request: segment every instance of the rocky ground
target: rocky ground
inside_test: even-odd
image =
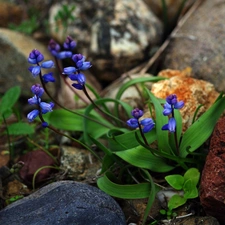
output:
[[[13,0],[15,1],[0,1],[0,57],[1,61],[0,74],[0,85],[2,94],[15,85],[20,85],[22,89],[21,102],[24,115],[30,110],[26,102],[30,95],[30,86],[34,84],[34,80],[27,69],[28,65],[27,58],[32,49],[37,48],[44,54],[46,60],[52,57],[45,46],[52,37],[62,44],[66,35],[71,35],[77,42],[77,52],[84,54],[93,65],[89,72],[87,82],[94,84],[99,93],[107,97],[115,97],[115,91],[128,79],[156,75],[170,78],[154,84],[150,82],[146,84],[155,96],[165,98],[171,91],[176,93],[179,99],[183,99],[186,104],[182,112],[183,118],[184,130],[188,128],[193,118],[193,114],[199,104],[203,105],[199,112],[199,116],[209,108],[221,92],[225,92],[224,77],[224,68],[225,28],[223,17],[225,10],[224,0],[202,0],[194,1],[188,0],[179,18],[179,23],[174,23],[174,17],[178,22],[177,12],[182,1],[165,1],[168,5],[168,11],[167,26],[163,20],[163,10],[158,1],[137,0],[129,1],[122,0],[108,1],[66,1],[70,7],[75,3],[74,19],[65,24],[59,19],[54,19],[60,9],[60,1],[38,1],[34,4]],[[37,146],[37,150],[22,155],[25,141],[24,137],[11,137],[17,151],[14,163],[9,162],[9,157],[6,153],[8,144],[4,132],[6,127],[2,124],[0,132],[0,224],[4,225],[33,224],[113,224],[140,224],[146,205],[147,200],[127,200],[115,199],[100,191],[96,186],[96,180],[101,166],[97,159],[85,149],[64,140],[50,133],[50,143],[55,146],[50,150],[52,154],[58,157],[62,171],[55,170],[53,160]],[[224,117],[218,123],[212,136],[210,144],[206,143],[208,154],[202,174],[200,185],[200,198],[189,202],[184,208],[180,209],[180,217],[173,220],[161,220],[159,214],[160,204],[157,199],[149,215],[149,224],[156,219],[158,224],[177,224],[190,225],[194,224],[215,225],[225,223],[224,186]],[[49,87],[52,94],[56,94],[59,101],[67,107],[73,109],[81,104],[74,101],[74,93],[59,80],[56,84]],[[10,23],[18,24],[34,15],[37,11],[41,12],[35,20],[38,26],[30,25],[25,25],[34,29],[29,35],[8,28]],[[135,107],[142,101],[136,89],[129,88],[122,99]],[[32,179],[37,169],[46,165],[51,167],[42,170],[36,177],[36,189],[32,190]],[[6,199],[13,201],[15,196],[22,199],[15,202],[6,207]],[[43,134],[38,130],[34,141],[43,139]],[[49,23],[47,32],[43,25],[47,18]],[[6,123],[13,123],[16,118],[10,118]],[[12,171],[12,169],[20,169],[20,173]]]

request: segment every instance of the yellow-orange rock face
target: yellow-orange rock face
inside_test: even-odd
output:
[[[158,82],[153,84],[151,90],[154,95],[159,98],[165,99],[168,95],[172,94],[176,94],[178,98],[178,101],[182,100],[185,102],[185,106],[180,110],[183,120],[183,132],[192,124],[192,122],[195,112],[199,105],[203,105],[198,112],[197,118],[205,112],[215,101],[219,94],[211,83],[201,80],[195,79],[191,77],[191,70],[192,69],[188,68],[182,71],[176,70],[171,70],[169,69],[161,71],[158,75],[164,77],[169,78]]]

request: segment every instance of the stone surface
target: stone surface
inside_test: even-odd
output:
[[[65,38],[65,34],[69,35],[78,41],[77,51],[85,55],[93,64],[92,70],[96,76],[106,81],[113,81],[124,72],[137,65],[144,59],[146,53],[154,46],[160,44],[162,36],[162,24],[142,0],[135,0],[131,1],[125,0],[117,0],[113,1],[103,0],[92,0],[87,2],[85,1],[76,2],[76,9],[74,13],[76,19],[70,23],[66,29],[63,25],[61,21],[55,21],[54,18],[62,6],[58,3],[52,7],[50,11],[50,28],[52,36],[61,42],[63,42]],[[74,3],[68,1],[70,6]]]
[[[60,168],[68,172],[66,174],[69,179],[72,179],[78,181],[91,179],[95,179],[96,176],[98,171],[101,167],[101,163],[87,150],[73,147],[66,146],[61,146]]]
[[[224,51],[225,45],[225,26],[224,21],[225,7],[224,0],[205,0],[193,14],[189,17],[185,23],[179,30],[170,40],[169,46],[168,46],[163,54],[161,61],[161,69],[166,69],[168,68],[181,70],[187,67],[192,67],[194,76],[196,78],[208,81],[214,84],[217,91],[225,91],[225,63],[224,65],[225,57]]]
[[[19,160],[20,161],[24,163],[23,167],[20,169],[19,173],[20,177],[23,181],[25,184],[30,185],[32,184],[32,180],[34,175],[38,169],[42,168],[44,166],[53,166],[56,164],[55,162],[48,154],[41,150],[33,150],[35,151],[31,151],[20,157]],[[42,182],[49,177],[53,170],[52,168],[44,168],[39,171],[36,176],[35,183],[39,183]]]
[[[179,101],[183,100],[185,104],[183,108],[180,111],[182,116],[183,122],[183,132],[192,124],[193,117],[198,106],[202,104],[203,105],[198,112],[196,118],[203,114],[215,101],[219,94],[211,83],[207,82],[203,80],[199,80],[191,77],[192,72],[190,68],[186,68],[188,69],[182,71],[176,70],[171,70],[169,69],[161,71],[158,76],[166,77],[170,79],[163,80],[153,84],[151,90],[154,95],[159,98],[165,99],[169,94],[176,94]]]
[[[0,211],[1,225],[38,225],[49,224],[54,225],[58,224],[63,225],[104,225],[108,224],[113,225],[126,225],[126,222],[123,213],[115,200],[98,189],[92,186],[72,181],[63,181],[59,182],[56,182],[42,188],[29,196],[17,201]]]
[[[207,214],[213,216],[219,220],[221,224],[225,224],[225,197],[224,193],[225,187],[225,116],[218,121],[218,122],[214,130],[210,143],[210,149],[208,154],[206,160],[202,174],[200,186],[200,197],[201,203]]]
[[[0,93],[3,93],[11,87],[17,85],[21,86],[22,95],[31,97],[32,95],[30,88],[34,83],[41,83],[37,77],[36,80],[28,70],[28,67],[31,66],[27,61],[30,52],[34,49],[38,49],[45,56],[45,60],[53,59],[45,46],[30,37],[14,31],[8,29],[0,28],[0,58],[1,62],[0,71]],[[51,93],[53,93],[55,84],[51,83],[52,84],[48,84],[48,88]],[[45,97],[45,95],[42,96]]]

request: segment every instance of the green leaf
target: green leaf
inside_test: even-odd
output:
[[[171,148],[169,144],[168,133],[168,131],[162,130],[162,126],[168,123],[168,117],[164,116],[163,113],[163,108],[159,100],[147,89],[146,90],[154,106],[156,117],[156,129],[158,148],[161,151],[163,151],[171,154],[172,152]]]
[[[153,155],[150,151],[146,149],[141,146],[137,146],[139,147],[132,148],[124,151],[121,151],[115,152],[115,154],[130,164],[140,168],[147,169],[148,169],[155,172],[166,172],[170,171],[175,168],[174,167],[169,165],[165,162],[163,158]]]
[[[17,101],[20,95],[21,89],[19,86],[14,86],[16,87],[13,87],[8,90],[7,91],[3,96],[0,102],[0,114],[4,115],[3,114],[7,111],[10,110]]]
[[[138,184],[126,185],[117,184],[111,181],[107,175],[107,172],[105,175],[97,180],[97,184],[100,189],[106,193],[114,197],[126,199],[138,199],[145,198],[149,197],[149,196],[151,189],[151,184],[149,183],[142,183]]]
[[[223,98],[218,99],[205,113],[190,126],[184,134],[180,145],[180,156],[182,157],[186,157],[189,153],[194,151],[198,148],[209,138],[212,133],[217,121],[219,119],[225,108],[225,97],[221,97]]]
[[[187,200],[187,199],[179,195],[175,194],[176,195],[173,195],[170,199],[168,203],[168,208],[171,210],[176,208],[180,206],[185,204]]]
[[[184,183],[183,189],[184,191],[184,197],[187,199],[192,199],[198,197],[198,190],[195,185],[194,186],[192,182],[190,179],[188,180]]]
[[[169,175],[165,177],[165,179],[171,187],[172,187],[177,190],[182,190],[184,182],[184,177],[180,175],[176,174],[174,175]]]
[[[125,91],[125,90],[131,86],[139,83],[152,82],[156,82],[158,81],[168,79],[166,78],[155,76],[150,76],[148,77],[142,77],[134,79],[131,80],[122,85],[119,90],[116,96],[116,99],[120,99],[122,95]]]
[[[78,131],[82,132],[84,131],[84,127],[83,118],[80,116],[67,111],[62,109],[57,109],[59,110],[55,110],[49,114],[49,118],[48,119],[50,124],[59,129],[71,131]],[[88,120],[87,123],[87,127],[86,132],[87,132],[94,138],[98,138],[108,132],[109,128],[106,127],[93,121],[86,119],[84,120]],[[107,126],[112,126],[112,125],[101,117],[96,113],[94,113],[94,112],[90,114],[90,118],[92,118],[101,122]],[[82,113],[85,111],[83,110],[76,110],[80,113]]]
[[[136,138],[136,136],[137,134],[140,139],[141,137],[139,130],[128,131],[128,132],[121,134],[118,135],[115,131],[114,133],[110,132],[112,131],[111,129],[108,133],[108,140],[109,148],[113,151],[118,151],[130,149],[136,147],[140,145]],[[154,128],[152,131],[145,134],[145,136],[149,144],[150,144],[156,140],[156,133]]]
[[[191,180],[193,185],[196,186],[197,186],[198,183],[200,178],[200,173],[198,169],[194,168],[189,168],[191,169],[188,169],[184,175],[184,181],[186,181],[190,179]]]
[[[7,128],[10,136],[11,135],[29,135],[34,133],[35,131],[34,127],[26,123],[22,122],[18,122],[16,123],[10,124]]]

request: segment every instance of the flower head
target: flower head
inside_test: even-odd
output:
[[[60,45],[52,39],[51,39],[48,45],[48,49],[53,56],[56,56],[60,50]]]
[[[31,51],[28,58],[28,62],[31,64],[37,64],[42,61],[44,60],[44,58],[43,54],[39,53],[41,52],[36,49],[35,49]]]
[[[163,115],[165,116],[169,116],[172,112],[173,114],[173,110],[176,109],[180,109],[184,106],[184,102],[183,101],[179,101],[178,103],[177,98],[178,97],[174,94],[169,95],[166,99],[166,103],[164,105]]]
[[[29,113],[28,112],[27,118],[29,122],[33,122],[33,121],[39,114],[39,110],[35,109],[34,110]]]
[[[32,86],[31,89],[32,93],[38,97],[41,97],[43,95],[44,91],[44,90],[41,86],[40,84],[36,84]]]
[[[76,42],[69,36],[68,35],[63,45],[64,48],[69,50],[73,50],[76,46]]]
[[[143,133],[146,133],[152,130],[155,126],[155,125],[154,121],[150,118],[146,118],[142,120],[141,120],[140,124],[143,126],[143,130],[142,128]]]
[[[54,79],[53,74],[51,71],[50,73],[44,74],[42,77],[42,78],[45,84],[46,83],[51,82],[55,82],[55,77]]]
[[[170,118],[168,124],[165,124],[162,128],[162,130],[167,130],[171,132],[172,133],[174,133],[176,130],[176,122],[175,118],[171,117],[173,118]]]
[[[143,116],[144,112],[143,114],[143,111],[137,108],[133,110],[132,110],[131,114],[134,118],[138,119]]]
[[[139,123],[139,118],[143,116],[143,111],[137,108],[133,110],[132,109],[131,115],[134,117],[128,120],[127,121],[127,125],[132,128],[137,128],[142,126],[142,129],[143,133],[146,133],[152,130],[155,126],[155,125],[154,121],[150,118],[146,118],[142,120]]]
[[[127,121],[127,125],[132,128],[137,128],[138,126],[138,120],[136,118],[132,118],[128,120]]]

